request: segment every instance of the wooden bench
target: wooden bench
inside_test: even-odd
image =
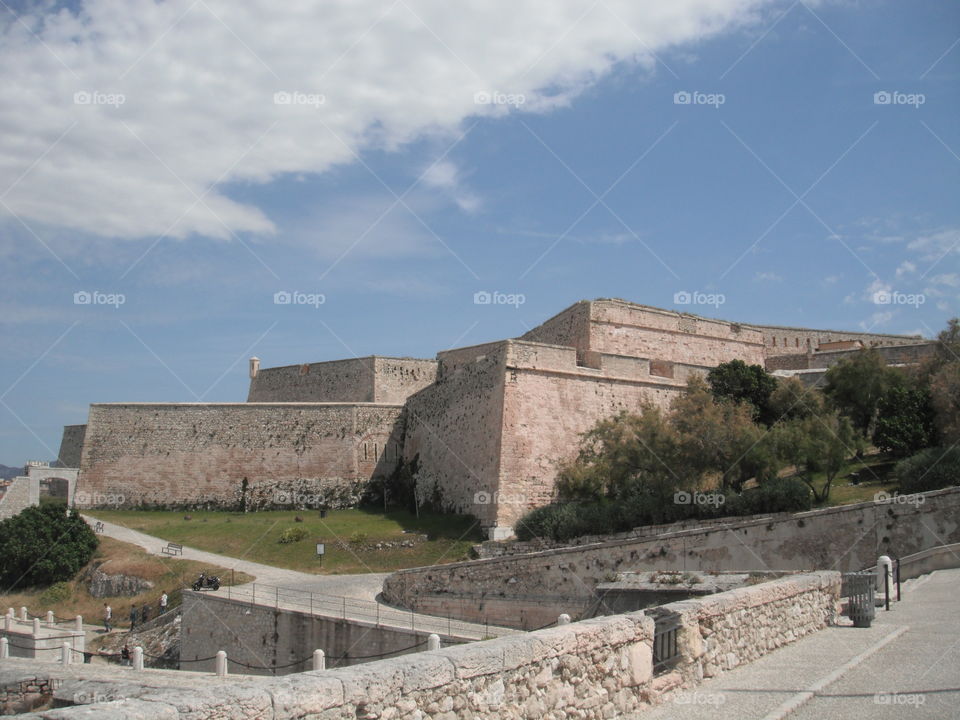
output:
[[[167,542],[169,543],[161,549],[161,553],[173,556],[176,555],[183,555],[183,545],[171,542]]]

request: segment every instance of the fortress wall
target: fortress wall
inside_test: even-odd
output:
[[[446,508],[476,515],[485,526],[496,525],[495,507],[485,500],[497,489],[502,425],[502,406],[506,343],[502,342],[457,351],[449,354],[455,359],[455,369],[450,369],[445,352],[441,358],[442,372],[437,382],[409,398],[407,406],[404,460],[410,462],[417,458],[419,466],[418,485],[423,497],[429,497],[434,486],[442,491],[442,502]],[[471,352],[474,361],[465,362]]]
[[[57,460],[54,464],[55,467],[78,468],[80,465],[80,461],[86,429],[86,424],[81,425],[72,425],[64,426],[60,447]]]
[[[549,503],[553,497],[558,462],[576,457],[581,434],[592,428],[600,420],[616,414],[622,410],[637,411],[643,403],[651,403],[665,409],[683,387],[685,381],[649,376],[647,361],[601,356],[604,364],[611,359],[615,368],[623,373],[622,377],[612,377],[601,371],[575,365],[575,351],[512,341],[507,360],[499,489],[493,500],[497,506],[497,525],[511,528],[529,509]]]
[[[389,474],[398,462],[403,407],[396,405],[235,403],[229,404],[92,404],[83,449],[77,496],[84,498],[86,505],[196,505],[261,507],[291,502],[291,493],[312,496],[305,504],[339,506],[356,500],[365,483],[375,476]]]
[[[858,349],[817,352],[810,354],[777,355],[767,358],[766,367],[769,371],[777,370],[826,369],[845,359],[854,357]],[[934,354],[936,346],[935,342],[925,342],[874,348],[888,365],[915,365],[930,357]]]
[[[618,301],[599,301],[591,304],[592,309],[590,350],[606,354],[639,357],[710,367],[735,359],[741,359],[749,364],[763,364],[764,352],[761,334],[747,326],[629,304]]]
[[[591,350],[590,343],[590,319],[592,302],[587,301],[581,301],[563,311],[522,336],[521,339],[533,342],[574,347],[577,351],[577,357],[582,359],[585,353]]]
[[[751,326],[762,334],[767,356],[805,353],[808,348],[815,351],[819,345],[823,343],[850,340],[860,340],[865,346],[876,345],[915,345],[921,342],[923,338],[900,335],[866,333],[850,331],[840,331],[774,326]]]
[[[403,403],[412,394],[435,382],[437,374],[438,364],[436,360],[426,359],[375,357],[374,401],[380,403]]]
[[[486,355],[500,351],[506,340],[496,341],[439,352],[437,356],[438,362],[438,379],[445,378],[456,372],[461,367],[471,365]]]
[[[247,402],[375,402],[374,381],[374,357],[351,359],[262,369],[251,382]]]

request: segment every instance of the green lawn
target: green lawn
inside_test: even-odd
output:
[[[882,454],[870,454],[859,460],[852,460],[847,463],[834,480],[828,500],[818,507],[827,507],[870,501],[882,490],[891,494],[898,488],[898,481],[891,479],[891,473],[897,462]],[[816,481],[819,488],[823,480],[819,476]]]
[[[99,519],[129,527],[164,539],[211,552],[285,568],[317,573],[349,573],[380,572],[466,559],[471,546],[483,539],[478,522],[470,516],[429,514],[421,513],[419,518],[403,510],[386,511],[361,508],[331,511],[322,520],[318,511],[268,511],[245,513],[210,511],[97,510],[89,514]],[[373,548],[369,546],[378,542],[394,542],[412,538],[414,534],[427,534],[429,539],[410,548]],[[304,528],[308,534],[302,541],[285,544],[279,542],[281,532],[292,527]],[[326,550],[322,567],[316,555],[316,542],[325,542]],[[304,522],[295,522],[298,515]]]

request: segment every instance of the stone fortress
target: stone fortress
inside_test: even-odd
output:
[[[250,360],[250,387],[246,403],[115,403],[91,405],[86,425],[65,426],[58,465],[80,469],[73,500],[77,506],[206,506],[250,509],[293,505],[337,507],[357,503],[368,483],[385,480],[404,464],[416,474],[418,497],[438,499],[444,508],[477,516],[492,538],[510,537],[514,523],[527,511],[552,499],[557,463],[575,454],[579,435],[603,418],[646,402],[666,407],[692,376],[735,358],[816,384],[829,366],[865,346],[877,347],[890,365],[912,364],[929,352],[933,344],[918,337],[742,324],[610,299],[576,303],[519,338],[444,351],[433,360],[377,356],[261,369],[257,357]]]

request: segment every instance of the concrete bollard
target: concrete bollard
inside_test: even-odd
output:
[[[71,645],[68,641],[64,641],[61,648],[61,664],[67,665],[71,664],[72,656],[71,658],[72,652]]]
[[[75,630],[78,632],[83,632],[83,621],[81,615],[77,615],[75,618]]]
[[[20,609],[20,619],[23,623],[28,621],[28,615],[27,608],[23,605]]]
[[[34,618],[32,625],[32,634],[37,637],[40,633],[40,622],[39,618]]]
[[[217,676],[221,677],[225,677],[228,673],[227,655],[225,651],[221,650],[216,653],[216,663],[215,667]]]
[[[132,653],[132,666],[134,671],[143,671],[144,667],[144,654],[142,646],[134,646]]]
[[[434,651],[440,649],[440,638],[438,634],[432,633],[428,637],[427,647],[428,651]]]
[[[0,638],[0,658],[10,658],[9,649],[9,640],[5,637]]]
[[[558,616],[557,621],[557,626],[570,624],[571,620],[570,615],[565,613]]]
[[[46,616],[46,625],[51,626],[55,624],[55,617],[53,611],[47,611]]]
[[[12,618],[16,617],[15,616],[15,613],[14,608],[10,607],[7,611],[6,615]]]
[[[313,671],[321,670],[325,670],[325,655],[324,651],[320,649],[316,649],[313,654]]]
[[[888,577],[892,578],[892,572],[893,564],[891,558],[885,555],[881,555],[878,559],[876,567],[876,589],[881,592],[885,591],[884,581],[886,571]]]
[[[10,632],[8,631],[12,631],[13,626],[14,616],[12,615],[4,615],[4,630]]]

